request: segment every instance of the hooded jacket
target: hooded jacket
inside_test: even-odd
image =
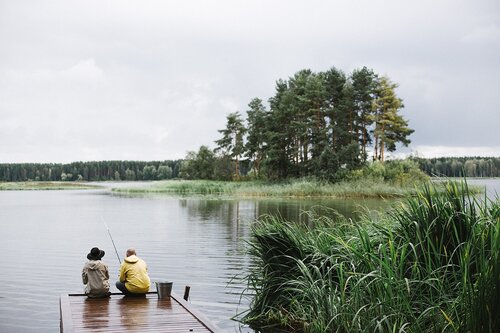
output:
[[[85,287],[85,293],[90,297],[104,297],[109,295],[109,277],[108,266],[103,262],[99,260],[89,260],[84,266],[82,273],[82,280]]]
[[[146,263],[135,255],[130,256],[125,258],[120,267],[120,273],[119,278],[120,282],[124,283],[127,290],[132,293],[145,293],[149,291],[150,283],[150,279],[148,275]]]

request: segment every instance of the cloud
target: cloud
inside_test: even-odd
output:
[[[103,159],[167,159],[182,158],[188,150],[197,150],[201,144],[212,146],[225,124],[227,114],[238,111],[244,115],[251,98],[258,97],[265,101],[274,94],[275,81],[280,78],[286,79],[304,67],[320,72],[334,66],[348,73],[358,67],[367,66],[399,83],[398,94],[405,102],[404,115],[414,130],[412,146],[478,146],[493,147],[498,140],[500,72],[499,9],[496,1],[422,1],[416,2],[388,1],[384,6],[374,1],[241,1],[220,0],[186,1],[57,1],[43,2],[26,0],[0,3],[0,114],[0,161],[61,161]]]

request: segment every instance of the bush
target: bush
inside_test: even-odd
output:
[[[392,184],[405,187],[406,186],[414,186],[420,184],[429,180],[429,177],[419,169],[418,163],[409,159],[404,160],[393,160],[384,162],[376,161],[370,163],[361,169],[351,171],[346,177],[347,180],[354,180],[367,179],[379,181],[386,181]]]

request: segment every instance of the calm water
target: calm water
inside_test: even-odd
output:
[[[486,194],[490,199],[495,200],[499,198],[500,196],[500,178],[487,178],[485,179],[476,178],[472,179],[468,179],[467,182],[468,184],[481,187],[485,189]]]
[[[234,277],[243,276],[251,264],[246,254],[246,243],[250,234],[250,224],[261,214],[278,212],[290,220],[305,220],[302,211],[318,205],[331,207],[346,215],[355,217],[361,205],[377,208],[387,207],[390,203],[378,201],[356,202],[352,201],[244,200],[208,200],[200,198],[153,197],[130,197],[113,195],[107,190],[76,191],[0,191],[0,220],[2,235],[0,264],[2,269],[0,276],[0,332],[59,332],[59,308],[58,301],[61,294],[82,292],[81,270],[91,247],[96,246],[107,250],[103,260],[108,263],[113,282],[116,281],[119,263],[103,221],[109,226],[121,258],[127,247],[136,247],[139,256],[148,263],[150,275],[153,281],[169,280],[174,282],[173,291],[182,295],[185,285],[191,285],[190,302],[226,332],[250,332],[247,328],[241,327],[229,318],[246,309],[248,302],[248,297],[240,298],[244,288],[242,281]],[[492,180],[494,185],[500,194],[500,180]]]

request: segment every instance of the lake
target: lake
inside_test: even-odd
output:
[[[185,285],[191,286],[190,302],[226,332],[252,332],[229,319],[247,308],[249,300],[244,294],[245,286],[241,279],[252,263],[246,252],[251,223],[262,214],[277,213],[290,220],[299,221],[308,218],[302,212],[320,205],[333,208],[350,217],[356,218],[363,205],[373,209],[382,209],[389,206],[390,202],[375,200],[356,201],[352,200],[237,200],[197,197],[147,196],[133,197],[113,194],[107,189],[93,190],[47,191],[0,191],[0,219],[3,240],[0,244],[2,273],[0,277],[0,332],[59,332],[59,295],[82,292],[81,271],[89,251],[95,245],[107,252],[103,259],[109,266],[113,291],[117,291],[114,284],[118,275],[119,262],[106,228],[107,223],[122,260],[127,247],[135,247],[138,255],[146,261],[152,281],[173,281],[173,291],[182,296]],[[494,178],[488,186],[500,193],[500,180]]]

